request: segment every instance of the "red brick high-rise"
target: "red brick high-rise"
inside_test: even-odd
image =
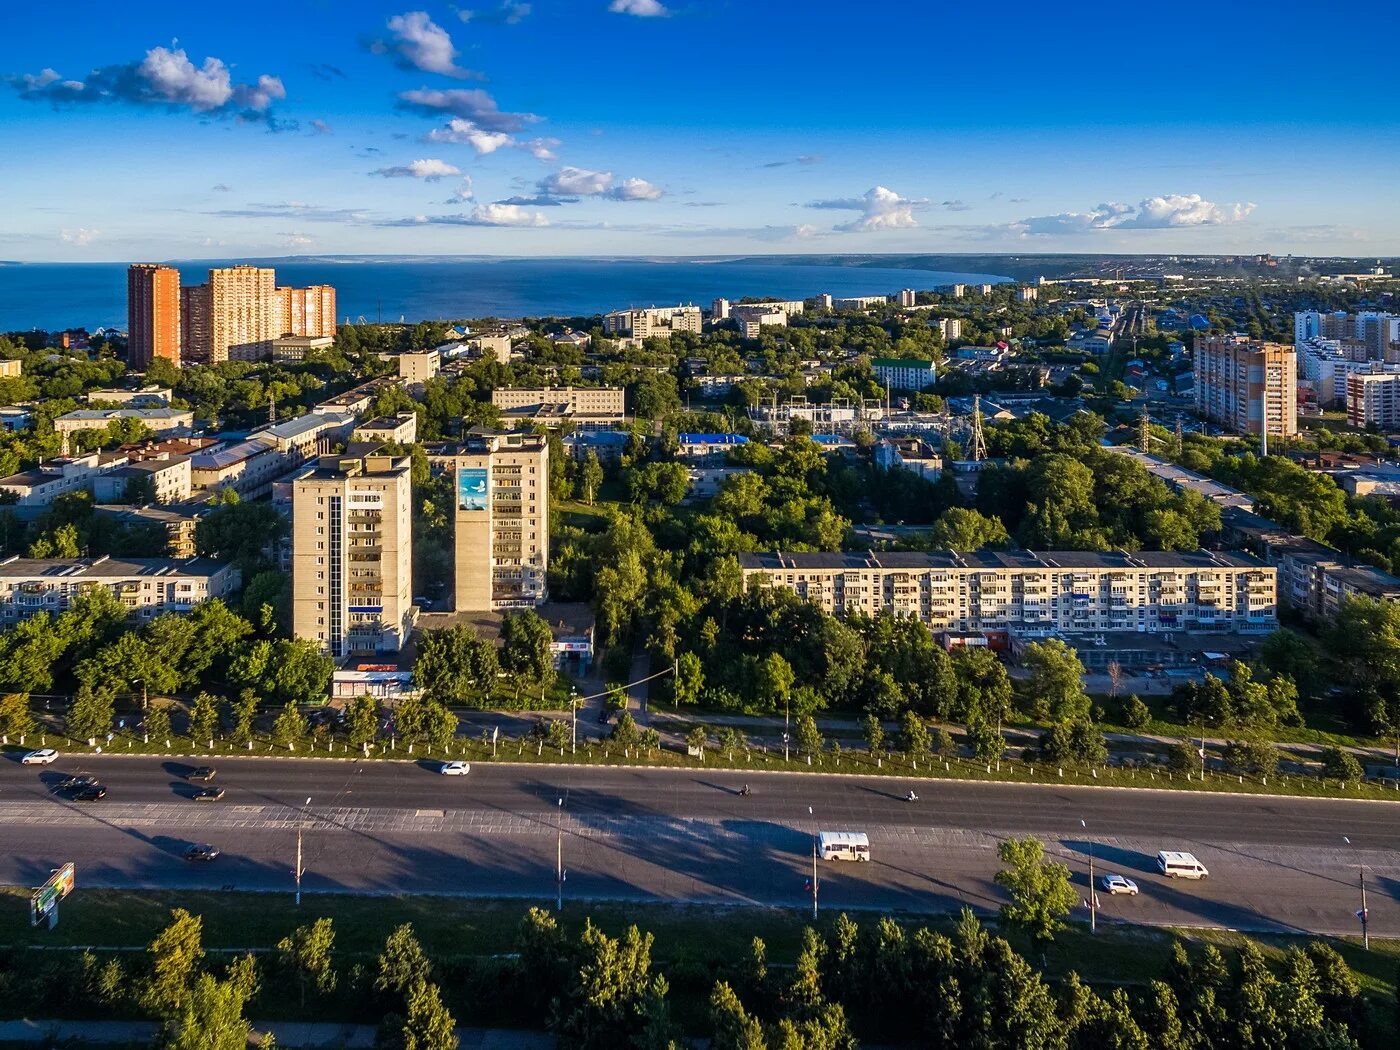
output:
[[[181,340],[179,272],[175,268],[154,264],[133,264],[128,269],[128,362],[133,369],[144,370],[154,358],[163,358],[178,367],[181,361]]]

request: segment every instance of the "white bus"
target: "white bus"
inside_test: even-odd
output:
[[[858,832],[846,832],[824,831],[818,834],[818,849],[822,860],[845,860],[861,862],[871,861],[869,841],[866,834]]]

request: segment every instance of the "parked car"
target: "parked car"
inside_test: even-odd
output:
[[[1108,874],[1100,877],[1100,885],[1102,889],[1111,895],[1126,894],[1132,896],[1138,895],[1139,890],[1137,884],[1132,880],[1123,876],[1115,874]]]
[[[21,763],[27,765],[45,765],[50,764],[58,758],[59,754],[56,750],[49,748],[43,748],[26,753],[21,759]]]
[[[217,770],[213,767],[205,766],[201,766],[188,773],[186,778],[190,781],[206,782],[212,781],[217,774]]]
[[[107,789],[99,783],[92,783],[81,788],[72,795],[75,801],[89,802],[94,801],[99,801],[105,798],[107,794]]]
[[[206,787],[194,793],[191,798],[195,801],[204,802],[215,802],[221,800],[225,793],[223,788],[217,787]]]
[[[467,775],[470,771],[470,763],[463,761],[449,761],[441,764],[438,771],[441,775],[450,776]]]
[[[195,844],[188,847],[183,854],[184,860],[195,862],[210,862],[220,857],[220,850],[209,844]]]

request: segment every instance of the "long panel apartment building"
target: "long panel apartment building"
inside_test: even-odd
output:
[[[514,419],[527,419],[548,424],[569,420],[582,427],[611,425],[625,421],[625,389],[620,387],[565,387],[534,388],[503,387],[492,390],[492,404]]]
[[[780,586],[834,614],[887,612],[920,619],[936,632],[1011,631],[1021,637],[1094,632],[1173,632],[1252,633],[1273,631],[1277,624],[1277,570],[1251,555],[1203,551],[1192,552],[1034,552],[764,553],[739,555],[747,588]]]
[[[293,629],[295,637],[313,641],[338,660],[352,654],[386,654],[399,652],[413,627],[412,580],[411,457],[370,453],[323,458],[292,481],[293,589]]]
[[[681,305],[672,307],[620,310],[604,315],[603,324],[605,333],[610,336],[622,336],[640,340],[651,337],[666,337],[678,331],[699,334],[702,330],[703,319],[700,307],[692,305]]]
[[[550,538],[548,512],[548,444],[542,434],[479,432],[468,435],[460,447],[429,457],[434,469],[449,471],[456,495],[454,600],[456,612],[475,612],[532,607],[547,599],[547,570]]]
[[[230,597],[240,588],[241,580],[237,567],[208,559],[132,558],[27,559],[13,556],[0,561],[0,624],[7,626],[43,611],[56,616],[70,607],[74,598],[87,588],[99,587],[109,589],[134,620],[145,621],[165,612],[187,612],[205,600]]]

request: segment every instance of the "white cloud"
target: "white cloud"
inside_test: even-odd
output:
[[[1164,229],[1224,225],[1241,222],[1253,212],[1256,206],[1252,203],[1217,204],[1204,199],[1198,194],[1170,194],[1143,199],[1137,206],[1115,202],[1103,203],[1088,212],[1066,212],[1053,215],[1030,217],[1010,224],[1008,228],[1021,236],[1047,236],[1084,233],[1098,230],[1121,229]]]
[[[460,20],[464,22],[475,21],[483,24],[516,25],[532,12],[532,4],[513,0],[504,0],[495,9],[478,11],[463,8],[457,12]]]
[[[519,148],[528,152],[536,159],[542,161],[550,161],[556,159],[556,153],[554,152],[561,143],[559,139],[550,137],[540,137],[516,144]]]
[[[471,213],[471,218],[480,225],[519,227],[543,227],[550,224],[544,214],[515,205],[500,203],[487,203],[476,206]]]
[[[671,12],[657,0],[612,0],[608,8],[609,12],[630,15],[640,17],[665,17]]]
[[[201,66],[195,66],[183,49],[156,47],[149,50],[142,61],[104,67],[92,71],[82,80],[63,79],[56,71],[47,68],[36,75],[23,75],[12,79],[23,99],[48,101],[55,104],[89,102],[122,102],[139,105],[159,105],[188,109],[198,114],[237,113],[247,116],[264,116],[274,101],[287,97],[281,79],[264,73],[251,83],[234,82],[228,66],[219,58],[207,57]]]
[[[539,181],[539,189],[541,193],[550,196],[595,196],[605,193],[612,187],[613,177],[612,172],[602,172],[579,168],[574,166],[567,166]]]
[[[455,64],[458,52],[446,30],[435,23],[425,11],[412,11],[389,18],[387,27],[393,35],[392,40],[375,42],[370,48],[380,53],[393,53],[402,67],[415,69],[461,79],[478,75]]]
[[[820,200],[809,202],[807,208],[857,211],[863,213],[851,222],[837,225],[833,229],[843,232],[856,232],[912,228],[918,225],[913,214],[914,208],[928,203],[926,199],[908,199],[883,186],[875,186],[859,197]]]
[[[624,201],[654,200],[660,199],[663,195],[663,191],[658,187],[641,178],[629,178],[624,180],[612,189],[607,195],[612,199]]]
[[[453,192],[451,197],[444,203],[451,204],[459,204],[473,199],[474,195],[473,181],[469,175],[464,175],[461,183]]]
[[[93,228],[80,227],[73,229],[63,229],[60,233],[61,240],[66,243],[81,247],[87,246],[100,236],[101,231]]]
[[[471,121],[463,118],[452,118],[446,127],[432,130],[424,137],[425,141],[437,143],[450,143],[470,145],[479,156],[491,153],[503,146],[513,144],[512,136],[503,132],[488,131]]]
[[[314,243],[313,237],[301,232],[287,232],[282,234],[283,242],[283,246],[287,248],[302,248],[311,247]]]
[[[443,90],[422,88],[398,93],[399,107],[434,116],[449,113],[478,125],[490,131],[519,132],[525,125],[541,120],[536,114],[503,112],[489,93],[480,89],[451,89]]]
[[[462,175],[462,171],[453,165],[438,159],[420,159],[413,161],[407,165],[388,167],[375,170],[369,174],[388,178],[409,177],[431,182],[445,177]]]

